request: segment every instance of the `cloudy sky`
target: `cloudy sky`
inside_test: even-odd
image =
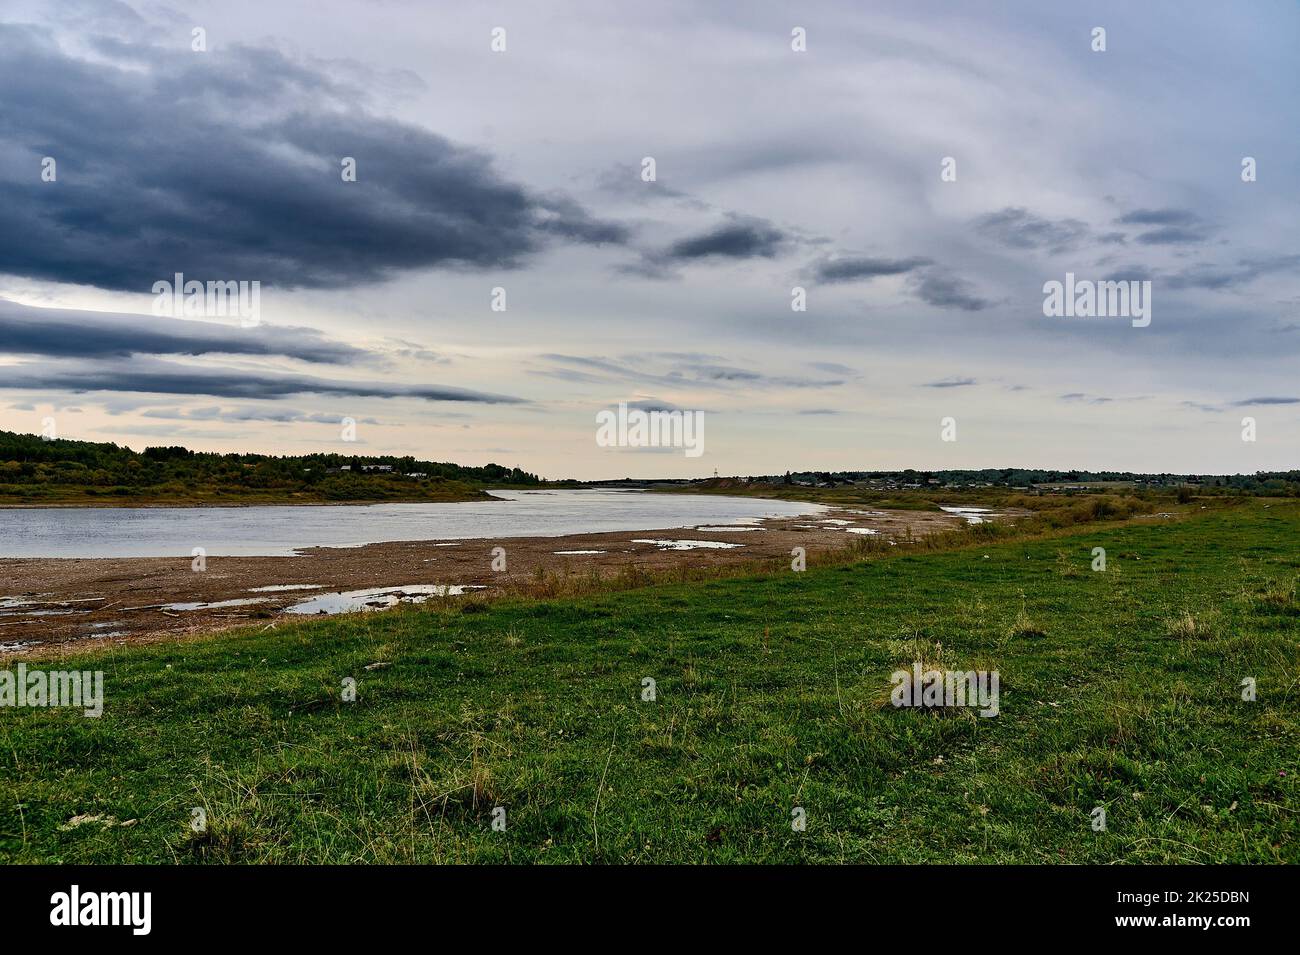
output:
[[[331,450],[522,466],[548,477],[688,476],[826,469],[1022,466],[1237,473],[1300,466],[1300,154],[1300,10],[1294,3],[674,3],[433,3],[426,0],[141,2],[5,0],[0,30],[0,428],[35,433],[52,417],[62,438],[283,453]],[[619,402],[705,412],[705,454],[597,447],[595,413]],[[1152,323],[1043,316],[1044,282],[1077,278],[1151,281]],[[180,272],[188,279],[260,282],[260,325],[227,316],[155,316],[153,285]],[[939,440],[945,416],[957,419],[957,441]],[[1257,420],[1257,442],[1241,441],[1243,417]],[[342,441],[342,418],[356,420],[356,443]],[[806,312],[791,309],[793,288],[806,289]],[[1257,181],[1243,182],[1242,158],[1254,158]],[[356,160],[356,182],[343,179],[343,157]]]

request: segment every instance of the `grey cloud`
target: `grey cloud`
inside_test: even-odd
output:
[[[640,410],[645,412],[662,411],[668,412],[682,410],[679,406],[671,402],[656,398],[647,398],[629,401],[625,403],[629,409]]]
[[[545,360],[565,366],[575,365],[600,374],[604,381],[635,382],[661,386],[720,387],[733,384],[745,384],[760,388],[771,387],[802,388],[836,387],[844,384],[842,379],[817,379],[794,376],[774,376],[734,366],[692,361],[678,362],[662,372],[647,371],[644,363],[622,362],[605,358],[551,353],[538,356]]]
[[[869,280],[879,277],[904,275],[908,276],[913,292],[924,301],[937,307],[976,311],[988,307],[991,303],[978,295],[972,284],[936,266],[932,259],[921,257],[895,259],[853,256],[841,256],[823,259],[813,264],[812,273],[816,280],[832,284]]]
[[[640,203],[656,200],[674,200],[684,207],[700,210],[708,208],[708,204],[689,193],[666,184],[658,179],[649,183],[642,180],[639,164],[614,164],[598,175],[596,185],[599,190],[609,196]]]
[[[976,379],[968,377],[951,377],[923,384],[919,387],[934,388],[949,388],[970,386],[978,384]]]
[[[194,279],[247,279],[284,287],[342,287],[378,281],[398,271],[434,267],[513,268],[553,242],[599,244],[625,241],[625,227],[593,218],[570,198],[535,193],[497,173],[489,156],[422,129],[370,115],[321,72],[293,63],[275,50],[228,46],[202,55],[113,41],[111,53],[134,68],[73,58],[38,28],[0,24],[0,124],[10,145],[31,155],[31,170],[10,170],[0,178],[0,268],[12,274],[119,290],[147,291],[153,282],[179,271]],[[58,160],[58,182],[41,183],[34,172],[44,154]],[[343,156],[357,159],[357,182],[343,182],[340,173]]]
[[[327,380],[308,376],[192,367],[159,360],[137,360],[120,366],[100,363],[41,365],[26,363],[6,367],[0,385],[3,389],[84,392],[119,392],[184,395],[203,395],[239,399],[273,399],[295,394],[316,394],[355,397],[414,398],[432,401],[499,403],[522,403],[523,399],[446,386],[423,385],[410,386],[364,381]]]
[[[1201,243],[1209,237],[1210,228],[1199,216],[1189,210],[1167,208],[1163,209],[1138,209],[1121,217],[1116,221],[1121,224],[1152,227],[1136,236],[1135,241],[1148,245],[1176,245]]]
[[[1022,249],[1047,249],[1053,252],[1065,251],[1076,246],[1088,236],[1090,230],[1087,224],[1079,220],[1070,218],[1051,220],[1037,215],[1022,207],[1009,207],[979,217],[973,222],[977,232],[1005,246]],[[1122,241],[1122,234],[1110,233],[1105,237],[1107,241]]]
[[[730,221],[703,234],[675,241],[666,251],[665,256],[668,260],[685,261],[714,257],[738,259],[759,258],[773,258],[788,245],[789,235],[765,220],[750,217],[732,216]]]
[[[679,239],[665,248],[644,252],[638,261],[617,266],[615,270],[621,274],[656,279],[675,278],[678,266],[688,263],[774,258],[790,247],[795,237],[765,220],[733,213],[725,223],[703,233]]]
[[[341,423],[341,415],[309,412],[293,409],[272,407],[264,409],[247,407],[233,408],[214,406],[188,409],[164,408],[149,408],[140,412],[142,417],[167,420],[190,421],[263,421],[275,423],[313,423],[337,425]],[[378,425],[378,421],[373,418],[356,418],[359,423]]]
[[[1300,397],[1263,396],[1265,397],[1255,397],[1232,402],[1232,407],[1262,406],[1300,404]]]
[[[1223,290],[1248,283],[1261,276],[1274,273],[1300,270],[1300,255],[1270,257],[1257,260],[1240,259],[1234,266],[1220,266],[1204,263],[1193,266],[1168,278],[1169,287],[1179,289]]]
[[[1204,229],[1175,226],[1168,226],[1142,233],[1137,236],[1135,241],[1143,244],[1154,245],[1170,245],[1193,244],[1203,242],[1209,235]]]
[[[1185,226],[1194,224],[1200,221],[1199,216],[1189,210],[1183,210],[1171,208],[1163,209],[1138,209],[1121,216],[1117,221],[1122,224],[1126,224],[1150,226]]]
[[[1130,266],[1110,273],[1105,276],[1105,281],[1139,281],[1152,280],[1156,279],[1156,273],[1152,270],[1143,266]]]
[[[365,350],[327,339],[317,330],[298,327],[261,325],[250,328],[216,322],[162,318],[144,315],[30,307],[0,298],[0,353],[76,358],[124,357],[135,354],[182,355],[221,354],[288,357],[315,363],[353,363],[369,356]]]
[[[809,363],[809,367],[834,374],[846,376],[856,375],[858,371],[848,366],[834,362],[815,361]]]
[[[954,275],[932,270],[917,277],[915,281],[916,294],[924,301],[937,307],[948,308],[956,308],[967,311],[979,311],[988,307],[993,303],[979,296],[971,283]]]
[[[910,273],[920,268],[931,264],[931,260],[919,257],[896,259],[845,256],[825,259],[813,264],[813,274],[818,281],[830,283],[848,282],[885,276],[892,276]]]
[[[1141,395],[1116,397],[1095,395],[1077,392],[1071,392],[1059,396],[1059,400],[1097,405],[1118,402],[1132,402],[1149,400],[1150,396]]]
[[[387,338],[382,341],[382,346],[389,354],[399,357],[439,363],[448,363],[452,359],[418,343],[399,338]]]

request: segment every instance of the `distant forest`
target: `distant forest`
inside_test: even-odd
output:
[[[266,502],[271,501],[451,500],[481,497],[483,486],[528,486],[542,483],[535,474],[494,464],[476,468],[404,457],[321,454],[298,456],[196,452],[183,447],[147,447],[142,453],[116,444],[55,439],[0,431],[0,503],[48,502],[104,499],[102,503],[192,501]]]

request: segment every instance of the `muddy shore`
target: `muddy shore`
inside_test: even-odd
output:
[[[195,571],[190,558],[0,559],[0,657],[67,652],[108,645],[194,637],[242,626],[264,626],[309,618],[289,609],[313,599],[312,607],[344,605],[371,610],[400,599],[455,600],[463,597],[431,593],[393,593],[403,587],[482,587],[468,592],[490,595],[512,579],[531,578],[540,567],[548,573],[613,574],[630,565],[652,570],[788,558],[794,546],[804,547],[810,555],[847,546],[855,535],[872,534],[891,541],[961,525],[963,519],[953,514],[912,511],[834,510],[811,516],[767,519],[746,527],[680,528],[540,537],[377,543],[359,547],[306,549],[293,557],[207,557],[205,570]],[[493,570],[494,548],[505,548],[506,571]],[[319,599],[335,592],[378,591],[348,599]]]

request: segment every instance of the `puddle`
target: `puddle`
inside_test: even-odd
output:
[[[253,588],[249,588],[247,592],[252,593],[278,592],[321,589],[326,585],[312,584],[283,584],[279,585],[271,585]]]
[[[20,650],[24,648],[37,645],[40,641],[14,641],[10,642],[0,642],[0,652],[7,652]]]
[[[213,602],[194,602],[163,604],[160,609],[171,611],[187,611],[217,609],[258,604],[266,602],[266,598],[240,598]]]
[[[593,555],[607,553],[603,550],[570,550],[568,551],[558,551],[553,553],[557,555]]]
[[[825,519],[817,522],[821,524],[827,524],[839,526],[844,526],[851,525],[853,521],[841,519]]]
[[[285,608],[283,612],[302,615],[323,614],[333,614],[386,609],[400,603],[422,603],[432,596],[457,596],[471,590],[486,589],[482,586],[468,585],[410,585],[404,586],[322,594]]]
[[[455,547],[460,546],[460,542],[451,542],[447,543],[437,543],[433,546],[440,547]]]
[[[871,528],[855,527],[848,527],[844,529],[848,533],[863,535],[876,535],[880,532]]]
[[[696,549],[726,549],[739,548],[745,546],[741,544],[717,541],[679,540],[645,539],[633,539],[632,543],[640,543],[655,544],[662,550],[686,551]]]
[[[992,515],[990,508],[974,507],[940,506],[941,510],[961,517],[969,523],[974,524],[985,523]]]
[[[733,532],[762,531],[764,528],[752,526],[699,526],[693,529],[698,531],[711,532]]]
[[[0,597],[0,617],[39,617],[91,612],[95,607],[73,605],[101,603],[107,598],[102,597],[55,600],[38,599],[50,595],[44,594]]]
[[[88,636],[96,638],[104,638],[123,637],[129,635],[129,631],[124,629],[107,629],[105,628],[121,627],[125,625],[125,621],[118,620],[112,621],[90,623],[89,627],[92,632]]]

